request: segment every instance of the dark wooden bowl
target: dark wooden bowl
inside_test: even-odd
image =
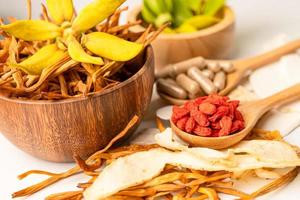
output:
[[[3,96],[0,97],[0,131],[15,145],[24,151],[39,158],[56,162],[69,162],[73,161],[72,156],[75,153],[85,158],[108,144],[110,140],[123,130],[132,117],[136,114],[140,117],[140,121],[146,111],[151,100],[154,78],[154,62],[153,51],[150,46],[145,52],[127,66],[128,67],[137,71],[134,75],[125,81],[114,87],[89,97],[72,99],[57,101],[28,101],[11,99]],[[138,126],[140,122],[127,133],[132,134]]]

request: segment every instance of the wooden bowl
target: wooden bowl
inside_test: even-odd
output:
[[[202,30],[192,33],[170,34],[161,34],[152,44],[154,49],[155,59],[155,66],[157,70],[167,65],[185,60],[194,57],[198,56],[202,56],[208,59],[223,59],[227,58],[231,52],[233,45],[234,34],[235,16],[232,10],[228,6],[224,10],[224,16],[222,20],[218,23],[212,26]],[[131,22],[136,21],[140,15],[141,8],[140,6],[131,10],[128,15],[128,21]],[[135,32],[139,32],[144,30],[144,27],[139,25],[132,28],[131,30]]]
[[[0,131],[15,145],[24,151],[39,158],[56,162],[68,162],[73,161],[72,156],[76,154],[84,158],[107,145],[111,139],[115,137],[120,131],[124,129],[129,121],[135,114],[139,116],[140,120],[128,134],[131,134],[138,126],[150,103],[154,81],[154,62],[153,51],[150,46],[139,58],[126,67],[137,72],[132,77],[114,87],[88,97],[57,101],[29,101],[12,99],[2,96],[0,98]]]
[[[171,127],[175,134],[181,139],[187,143],[194,147],[204,147],[218,150],[219,149],[224,149],[234,145],[240,141],[246,136],[242,134],[235,134],[226,136],[218,137],[203,137],[190,134],[181,130],[170,120]]]

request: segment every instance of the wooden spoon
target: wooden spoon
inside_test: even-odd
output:
[[[239,109],[243,115],[245,122],[245,128],[241,131],[237,133],[228,136],[218,137],[204,137],[193,135],[183,131],[178,128],[171,122],[171,126],[175,133],[183,140],[193,146],[199,146],[211,148],[216,149],[221,149],[229,147],[237,143],[247,136],[252,130],[261,117],[268,111],[274,108],[287,103],[300,99],[300,84],[298,84],[276,94],[261,100],[246,103],[240,106]]]
[[[216,60],[214,61],[225,62],[231,62],[235,68],[236,70],[232,73],[228,74],[227,79],[226,87],[221,91],[218,93],[221,95],[226,95],[232,91],[242,80],[245,77],[250,74],[250,72],[259,68],[266,66],[266,65],[276,61],[285,55],[295,51],[296,50],[300,48],[300,40],[296,40],[282,46],[278,48],[268,52],[261,55],[250,58],[238,60],[229,61],[223,60]],[[177,99],[165,94],[159,93],[159,94],[163,99],[172,104],[177,105],[182,105],[186,102],[189,100],[187,100]]]

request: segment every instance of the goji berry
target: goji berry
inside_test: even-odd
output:
[[[186,116],[191,112],[185,108],[177,106],[174,106],[173,109],[173,113],[171,119],[173,123],[175,123],[180,119]]]
[[[185,131],[185,127],[187,122],[189,118],[190,117],[184,117],[180,119],[179,119],[176,124],[176,125],[180,130]]]
[[[204,127],[197,125],[195,129],[194,128],[194,132],[196,135],[203,136],[203,137],[210,136],[212,134],[212,130],[210,128],[206,127]]]
[[[195,103],[199,105],[208,98],[206,97],[208,96],[202,96],[204,97],[199,97],[194,100]]]
[[[229,132],[234,133],[235,133],[239,131],[244,129],[245,127],[244,122],[239,120],[235,120],[232,124],[231,131]]]
[[[219,136],[226,136],[230,134],[231,132],[232,123],[232,119],[231,118],[227,116],[223,116],[221,120],[220,119],[220,124],[221,128],[219,132]]]
[[[217,111],[213,116],[209,117],[209,121],[214,122],[215,122],[220,119],[224,116],[228,115],[229,111],[229,107],[225,106],[219,106],[217,109]]]
[[[236,109],[237,109],[240,103],[240,101],[238,100],[232,100],[230,101],[229,102],[230,106],[231,105]]]
[[[212,122],[210,125],[212,129],[217,130],[221,129],[220,122],[218,121],[216,122]]]
[[[184,104],[184,108],[185,108],[190,111],[198,110],[198,105],[193,101],[188,101],[188,102]]]
[[[196,100],[187,102],[183,107],[173,107],[173,114],[171,119],[180,129],[189,133],[193,133],[197,135],[204,136],[209,136],[214,137],[225,136],[230,134],[235,133],[245,128],[245,124],[242,113],[238,109],[240,102],[236,100],[229,100],[229,98],[225,96],[220,96],[216,94],[211,95],[197,98]]]
[[[196,122],[193,117],[190,117],[187,121],[185,127],[185,131],[189,133],[193,133],[192,132],[194,129],[196,125]]]
[[[237,120],[244,121],[242,113],[238,110],[235,110],[235,120]]]
[[[207,116],[201,112],[199,111],[192,111],[191,113],[191,117],[193,117],[195,121],[196,121],[198,125],[205,127],[209,126],[210,123]]]
[[[200,111],[205,114],[208,115],[214,115],[212,114],[216,113],[217,109],[215,105],[207,102],[203,103],[202,102],[199,106],[199,111]]]
[[[214,129],[212,129],[212,132],[210,136],[213,137],[219,137],[219,134],[220,130]]]
[[[209,95],[205,101],[202,102],[206,102],[219,106],[223,105],[227,106],[228,105],[227,100],[230,98],[223,96],[219,96],[215,94],[211,94],[213,95]]]

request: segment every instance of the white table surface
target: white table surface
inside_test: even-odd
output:
[[[235,50],[231,58],[240,58],[254,55],[262,51],[262,44],[269,40],[276,35],[280,33],[284,33],[289,35],[291,39],[299,38],[300,34],[300,13],[299,15],[300,4],[300,0],[288,0],[284,1],[280,0],[253,0],[249,1],[243,0],[229,0],[229,4],[235,10],[237,18]],[[35,158],[19,150],[0,134],[0,158],[1,162],[0,169],[0,200],[9,200],[11,193],[45,178],[40,176],[33,176],[21,181],[17,180],[17,175],[31,169],[35,169],[48,170],[54,172],[61,172],[73,166],[73,164],[60,164],[43,161]],[[31,200],[38,200],[42,199],[49,194],[63,191],[74,190],[77,183],[86,181],[85,176],[79,175],[63,181],[26,199]],[[16,15],[20,18],[26,16],[25,5],[26,0],[0,0],[0,16]],[[278,200],[283,199],[296,200],[300,199],[299,185],[300,179],[298,175],[298,179],[282,190],[277,192],[271,196],[264,197],[263,199],[274,199]],[[300,145],[300,129],[296,129],[293,133],[287,136],[287,140],[294,144]],[[157,97],[154,93],[153,102],[156,102],[151,105],[150,118],[157,107]],[[145,128],[156,127],[152,121],[144,121],[141,128]],[[78,8],[90,1],[74,0]],[[33,0],[35,7],[39,8],[40,0]],[[135,0],[131,0],[127,2],[131,6],[139,1]]]

